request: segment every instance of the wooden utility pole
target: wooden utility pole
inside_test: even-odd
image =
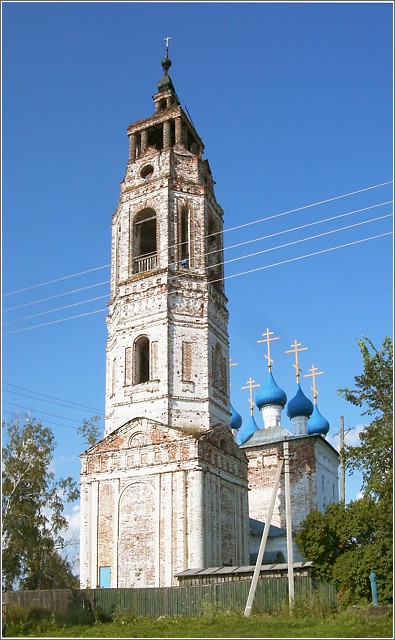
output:
[[[345,468],[343,456],[344,454],[344,417],[340,415],[340,427],[339,434],[340,438],[339,449],[340,456],[339,475],[340,476],[339,481],[340,502],[345,505]]]
[[[258,582],[264,553],[268,536],[273,513],[276,498],[281,476],[281,472],[283,467],[283,459],[280,459],[278,465],[268,512],[264,527],[253,576],[247,601],[244,613],[245,618],[250,616],[256,589]]]
[[[290,612],[292,612],[294,601],[294,585],[293,562],[293,551],[292,528],[291,506],[290,483],[289,460],[289,455],[288,442],[284,441],[283,445],[284,457],[284,468],[285,490],[286,520],[287,555],[288,569],[289,604]]]

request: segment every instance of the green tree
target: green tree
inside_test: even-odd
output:
[[[337,392],[344,396],[346,400],[363,409],[361,416],[373,416],[372,422],[364,427],[360,435],[360,444],[356,446],[346,446],[345,451],[345,461],[348,468],[351,472],[356,469],[362,472],[364,492],[375,499],[392,500],[393,466],[393,346],[390,337],[385,337],[381,350],[377,350],[370,340],[364,336],[362,340],[357,340],[363,359],[364,370],[362,374],[355,377],[355,389],[341,389]]]
[[[79,494],[76,482],[70,477],[58,481],[50,467],[53,456],[55,441],[51,429],[29,417],[22,420],[17,417],[2,425],[7,432],[3,449],[2,491],[3,498],[2,507],[2,556],[3,586],[6,590],[21,589],[67,588],[78,585],[77,579],[72,575],[69,563],[60,555],[65,543],[62,533],[67,527],[67,521],[63,513],[65,503],[75,501]]]
[[[101,429],[99,426],[99,416],[93,416],[92,418],[83,420],[83,424],[77,429],[77,433],[79,433],[82,437],[84,442],[90,446],[94,445],[100,439],[101,433]]]
[[[296,537],[296,541],[303,555],[314,562],[316,574],[331,581],[335,584],[344,603],[355,604],[364,601],[371,601],[370,573],[374,571],[377,575],[379,602],[392,602],[393,556],[393,528],[392,524],[393,488],[392,446],[393,402],[392,398],[393,364],[393,352],[391,339],[386,337],[380,350],[376,349],[370,340],[364,337],[358,343],[363,359],[363,373],[355,377],[355,388],[338,390],[348,401],[362,408],[362,415],[370,415],[373,419],[360,433],[360,443],[356,446],[346,446],[344,456],[345,464],[351,472],[357,469],[362,472],[364,494],[362,498],[345,506],[341,504],[330,504],[324,513],[312,512],[308,515]]]

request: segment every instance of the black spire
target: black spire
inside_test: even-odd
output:
[[[174,91],[174,87],[171,79],[169,75],[168,76],[168,71],[172,63],[168,56],[168,44],[171,37],[165,38],[166,44],[166,53],[165,57],[162,61],[162,66],[164,74],[160,81],[158,85],[158,90],[159,92],[171,89]]]

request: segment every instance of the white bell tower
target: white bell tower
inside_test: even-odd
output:
[[[201,427],[208,429],[220,423],[228,425],[230,420],[228,366],[229,358],[228,335],[228,315],[223,284],[223,213],[214,196],[214,184],[208,161],[202,159],[204,146],[191,121],[181,107],[168,72],[171,63],[167,49],[162,64],[164,74],[153,97],[155,108],[154,115],[129,125],[129,159],[112,225],[111,297],[109,301],[106,388],[106,436],[135,417],[148,417],[171,427]]]

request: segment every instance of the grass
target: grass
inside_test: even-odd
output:
[[[180,616],[174,617],[161,617],[157,619],[136,616],[127,613],[117,612],[111,621],[98,621],[92,624],[61,624],[48,612],[33,617],[24,615],[23,619],[12,615],[7,617],[7,637],[62,638],[247,638],[393,638],[392,613],[378,618],[370,618],[364,609],[351,609],[338,613],[333,613],[323,616],[310,615],[300,613],[290,617],[286,611],[272,614],[253,614],[246,619],[242,614],[220,613],[194,618]]]

